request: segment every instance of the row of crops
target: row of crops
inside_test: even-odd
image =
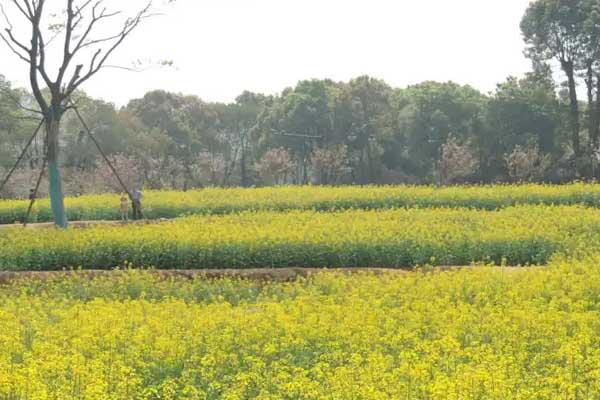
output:
[[[0,288],[0,398],[5,399],[476,399],[589,399],[600,396],[600,259],[594,258],[576,262],[555,261],[548,268],[511,270],[480,268],[449,273],[369,275],[321,274],[292,283],[257,283],[231,280],[205,281],[157,280],[145,272],[121,272],[91,281],[76,277],[49,282],[28,282]]]
[[[583,399],[600,397],[600,186],[575,184],[561,187],[540,185],[448,188],[416,187],[213,189],[183,193],[150,191],[145,198],[146,217],[170,219],[139,224],[111,223],[70,229],[0,227],[0,270],[110,269],[121,266],[169,269],[316,267],[402,267],[425,265],[499,264],[500,268],[482,266],[446,272],[430,267],[417,272],[357,273],[323,272],[286,283],[225,279],[180,279],[137,269],[118,270],[90,279],[80,272],[43,281],[20,279],[0,286],[0,399],[316,399]],[[118,196],[102,195],[67,199],[71,220],[107,220],[118,218]],[[0,221],[9,223],[19,219],[27,202],[0,201]],[[33,212],[38,220],[49,220],[48,204],[41,200]],[[544,268],[507,268],[503,265],[535,265]]]
[[[238,214],[187,217],[159,223],[122,225],[98,225],[83,229],[68,230],[8,228],[0,229],[0,269],[32,270],[74,268],[110,268],[127,263],[136,266],[150,266],[158,268],[187,268],[340,267],[403,267],[427,264],[436,265],[467,265],[474,262],[515,265],[544,264],[556,253],[573,254],[591,251],[600,244],[600,210],[579,206],[528,206],[507,207],[496,211],[457,208],[370,210],[353,210],[325,213],[314,211],[294,211],[282,213],[269,211],[245,212]]]
[[[421,208],[442,207],[463,207],[492,210],[520,204],[567,205],[579,204],[594,207],[600,207],[600,185],[577,183],[563,186],[543,185],[512,185],[451,187],[439,188],[423,186],[343,187],[318,187],[314,186],[246,189],[237,188],[231,189],[212,188],[186,192],[146,192],[144,198],[145,216],[150,219],[171,218],[192,214],[212,215],[248,211],[273,211],[306,210],[331,211],[347,209],[380,209],[417,207]],[[65,199],[69,220],[116,220],[120,218],[119,207],[119,196],[106,194],[75,197]],[[30,202],[23,200],[0,200],[0,224],[10,224],[24,219]],[[51,220],[50,202],[46,199],[37,202],[31,217],[32,221],[46,222]]]

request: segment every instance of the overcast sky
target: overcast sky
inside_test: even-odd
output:
[[[176,68],[157,68],[138,73],[112,69],[103,71],[83,88],[90,94],[121,105],[153,89],[162,89],[196,95],[207,101],[231,101],[244,90],[274,94],[302,79],[327,78],[339,81],[366,74],[383,79],[393,86],[401,87],[427,80],[452,81],[471,85],[485,92],[491,90],[509,75],[520,76],[530,69],[530,62],[524,58],[519,23],[529,0],[225,0],[178,0],[177,4],[168,8],[166,14],[145,22],[114,57],[112,64],[128,65],[136,59],[169,59],[174,61]],[[4,46],[0,46],[0,73],[20,86],[27,86],[26,65],[13,56]]]

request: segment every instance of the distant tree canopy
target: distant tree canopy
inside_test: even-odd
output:
[[[532,71],[521,78],[508,77],[490,93],[484,94],[472,87],[450,82],[424,82],[404,88],[394,88],[384,81],[363,75],[344,83],[327,80],[305,80],[272,96],[245,91],[232,103],[210,103],[197,97],[162,91],[152,91],[120,108],[77,91],[72,94],[101,145],[119,168],[127,170],[135,184],[151,188],[186,189],[207,186],[290,184],[482,183],[525,180],[561,182],[584,178],[597,178],[600,147],[600,0],[536,0],[529,5],[521,23],[527,54],[532,60]],[[60,127],[60,151],[67,192],[101,191],[115,186],[110,174],[72,113],[66,112]],[[35,108],[35,94],[11,87],[10,83],[0,76],[0,168],[8,169],[36,123],[27,109]],[[43,143],[37,141],[28,153],[25,165],[8,195],[19,196],[26,194],[41,156]],[[556,80],[552,68],[561,70],[566,82]],[[578,94],[585,90],[586,99]]]
[[[575,168],[579,174],[585,174],[586,166],[589,162],[589,154],[596,152],[600,144],[600,0],[538,0],[529,4],[521,23],[521,28],[526,45],[526,53],[535,64],[550,62],[557,62],[567,79],[565,84],[568,95],[568,129]],[[585,84],[587,95],[587,104],[581,106],[578,94],[578,84]],[[582,121],[585,117],[586,122],[584,132],[582,132]]]
[[[434,183],[441,169],[456,168],[460,170],[444,172],[451,183],[513,181],[506,159],[516,149],[534,148],[552,160],[552,167],[536,179],[560,181],[574,178],[574,171],[569,169],[570,145],[569,127],[563,122],[569,105],[559,97],[549,71],[542,69],[519,79],[511,77],[499,84],[494,94],[485,95],[471,87],[452,83],[426,82],[398,90],[379,80],[365,76],[344,83],[327,80],[303,81],[273,97],[244,91],[233,103],[207,103],[196,97],[161,91],[153,91],[121,108],[78,92],[76,96],[81,111],[108,155],[129,170],[132,162],[143,185],[150,188],[169,188],[186,189],[210,185],[325,184]],[[70,172],[66,178],[69,192],[86,191],[115,186],[109,183],[97,182],[86,189],[86,184],[75,182],[78,175],[91,182],[103,163],[88,137],[80,132],[80,125],[72,114],[67,113],[61,128],[63,165]],[[33,124],[11,99],[0,96],[0,140],[8,145],[2,147],[1,167],[9,167]],[[28,155],[29,165],[34,166],[42,144],[38,143]],[[12,91],[24,102],[32,101],[27,91]]]

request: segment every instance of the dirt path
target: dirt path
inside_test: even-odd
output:
[[[293,281],[301,277],[306,277],[317,273],[330,272],[351,274],[365,272],[373,273],[377,275],[388,274],[404,274],[419,273],[425,271],[437,271],[448,272],[470,268],[479,268],[470,266],[462,266],[451,267],[440,267],[430,268],[426,270],[411,268],[390,269],[386,268],[341,268],[331,269],[309,268],[284,268],[276,269],[272,268],[254,269],[222,269],[200,270],[149,270],[148,272],[162,279],[174,278],[191,280],[196,278],[205,279],[218,279],[223,278],[246,279],[258,281],[269,281],[280,282]],[[80,271],[49,271],[45,272],[33,271],[0,271],[0,286],[23,280],[40,280],[45,281],[54,280],[76,275],[92,279],[99,277],[107,277],[123,271],[97,270],[84,270]],[[527,270],[538,269],[544,267],[493,267],[494,270],[512,273]]]
[[[140,225],[153,224],[169,221],[169,219],[162,219],[150,220],[130,221],[126,222],[110,220],[79,221],[70,221],[68,226],[76,228],[85,228],[96,225],[111,226]],[[53,222],[46,222],[44,223],[37,223],[27,224],[24,228],[31,229],[45,229],[54,228],[55,226]],[[0,224],[0,229],[17,228],[23,228],[23,224]]]

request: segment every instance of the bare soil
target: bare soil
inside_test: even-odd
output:
[[[161,279],[168,279],[172,278],[188,280],[197,279],[215,279],[228,278],[270,282],[287,282],[319,273],[330,272],[350,274],[369,272],[377,275],[388,274],[397,274],[397,275],[435,271],[448,272],[469,268],[479,268],[475,266],[448,266],[423,269],[419,268],[400,268],[396,269],[382,268],[338,268],[334,269],[316,268],[273,268],[251,269],[221,269],[199,270],[147,270]],[[35,280],[48,281],[61,279],[75,275],[92,279],[100,277],[108,277],[117,273],[119,271],[103,270],[83,270],[79,271],[0,271],[0,286],[24,280]],[[543,268],[541,267],[492,267],[496,271],[515,272]]]
[[[161,279],[177,278],[182,279],[217,279],[224,278],[245,279],[257,281],[265,281],[282,282],[293,281],[301,277],[306,277],[316,273],[329,272],[346,273],[348,274],[366,272],[377,274],[400,274],[417,273],[427,271],[451,271],[468,268],[478,268],[471,266],[441,266],[439,267],[423,269],[410,267],[402,268],[337,268],[333,269],[315,268],[272,268],[250,269],[210,269],[188,270],[175,269],[163,270],[149,270],[150,274],[155,274]],[[75,274],[91,279],[99,277],[109,276],[116,273],[110,270],[83,270],[79,271],[0,271],[0,285],[4,285],[21,280],[36,280],[49,281],[64,278]],[[110,226],[122,226],[132,224],[140,225],[161,223],[170,220],[166,219],[131,221],[126,222],[101,220],[95,221],[73,221],[69,223],[71,227],[82,229],[97,225]],[[26,229],[47,229],[54,228],[54,223],[36,223],[27,225]],[[503,271],[512,272],[540,267],[504,267]],[[0,230],[12,227],[23,227],[22,223],[21,224],[0,225]],[[503,269],[500,267],[495,267],[499,271]]]
[[[110,226],[142,225],[151,224],[155,224],[169,221],[169,219],[157,219],[153,220],[128,221],[126,222],[121,221],[107,220],[81,221],[69,221],[69,226],[76,228],[85,228],[97,225]],[[54,228],[55,226],[53,222],[46,222],[44,223],[32,223],[25,226],[22,224],[0,224],[0,229],[4,229],[17,227],[31,229],[45,229]]]

